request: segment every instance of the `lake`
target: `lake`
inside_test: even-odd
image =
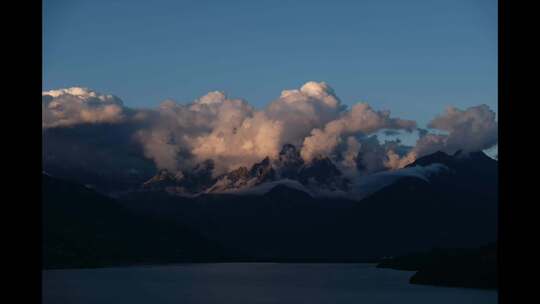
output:
[[[408,280],[414,272],[375,268],[375,264],[299,264],[277,263],[218,263],[214,264],[192,264],[91,269],[47,270],[42,272],[43,284],[43,303],[69,304],[126,303],[132,304],[145,303],[159,304],[172,303],[181,304],[196,303],[201,304],[222,303],[245,304],[268,303],[336,303],[347,303],[376,304],[397,303],[434,304],[454,303],[467,304],[497,303],[497,292],[493,290],[484,290],[425,286],[408,284]]]

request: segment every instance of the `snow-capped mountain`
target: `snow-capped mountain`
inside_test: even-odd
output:
[[[167,170],[161,170],[153,177],[143,184],[143,189],[160,190],[181,194],[218,193],[233,193],[246,190],[266,183],[279,184],[281,180],[295,181],[304,186],[307,192],[311,189],[317,191],[347,191],[350,185],[349,181],[327,156],[316,158],[309,163],[305,163],[296,147],[290,144],[285,144],[282,149],[277,159],[273,160],[267,157],[250,167],[252,168],[242,167],[212,178],[213,162],[208,160],[198,165],[191,171],[177,172],[171,172]]]
[[[498,163],[481,152],[450,155],[440,152],[422,157],[406,168],[364,175],[349,181],[329,158],[319,158],[307,164],[300,159],[294,146],[285,146],[276,159],[265,158],[249,168],[241,168],[213,177],[214,163],[210,161],[203,162],[186,172],[170,172],[163,170],[147,181],[142,187],[151,191],[128,191],[108,201],[116,202],[140,217],[148,217],[184,225],[206,237],[234,250],[233,255],[260,259],[299,258],[330,259],[334,261],[405,254],[411,251],[420,251],[435,247],[460,247],[489,242],[496,239],[498,206]],[[94,204],[67,204],[68,209],[88,217],[88,228],[93,229],[93,215],[101,217],[109,212],[80,212],[78,208],[92,209]],[[114,222],[119,213],[114,213],[109,220]],[[63,191],[60,196],[65,202],[74,200],[65,198]],[[65,236],[65,229],[59,229],[58,233]],[[95,192],[82,185],[86,192]],[[117,234],[119,239],[124,239],[124,234]]]
[[[169,192],[192,194],[198,193],[203,191],[215,183],[215,180],[212,176],[212,172],[214,168],[214,162],[211,160],[208,160],[196,165],[191,171],[185,171],[171,172],[165,169],[160,170],[157,174],[147,181],[141,186],[145,189],[158,190],[165,190]]]
[[[364,175],[352,180],[347,191],[329,191],[330,185],[344,179],[331,161],[323,158],[307,165],[295,157],[294,148],[286,147],[282,155],[293,156],[264,160],[251,168],[238,169],[220,177],[221,189],[213,188],[213,192],[191,197],[183,197],[162,192],[142,192],[130,193],[119,199],[128,207],[137,212],[170,218],[189,225],[222,243],[257,257],[332,257],[338,260],[357,257],[396,255],[438,247],[465,247],[488,242],[496,239],[498,200],[498,163],[481,152],[451,155],[439,152],[422,157],[406,168]]]

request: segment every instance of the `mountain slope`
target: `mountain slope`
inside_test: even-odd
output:
[[[479,288],[497,288],[497,244],[494,243],[478,248],[436,248],[430,251],[409,254],[392,258],[384,259],[377,267],[401,270],[418,271],[411,277],[410,282],[414,284],[421,284],[458,287]]]
[[[277,182],[286,179],[296,181],[316,192],[321,190],[330,191],[347,191],[351,183],[328,157],[319,157],[306,164],[301,157],[298,150],[294,145],[284,144],[278,158],[273,160],[267,157],[249,168],[241,167],[226,173],[212,177],[212,161],[208,160],[199,164],[193,170],[173,173],[163,169],[143,184],[143,189],[158,190],[179,194],[197,195],[203,193],[233,193],[255,187],[265,183]]]
[[[394,240],[396,245],[401,244],[403,248],[423,244],[428,244],[432,247],[445,247],[476,246],[496,240],[497,236],[498,193],[498,175],[497,162],[481,152],[465,156],[461,155],[451,156],[440,152],[419,159],[408,167],[425,166],[437,163],[444,164],[448,169],[431,176],[428,181],[411,177],[403,178],[362,200],[357,208],[371,214],[379,214],[388,225],[374,225],[379,227],[378,233],[383,237],[392,238],[396,233],[395,229],[404,229],[410,232]]]
[[[443,170],[426,180],[412,176],[402,177],[392,184],[359,201],[333,197],[313,197],[302,191],[279,184],[263,195],[244,195],[206,194],[193,198],[183,198],[158,192],[133,193],[121,199],[124,205],[142,214],[152,214],[185,223],[227,246],[239,254],[262,259],[302,258],[339,261],[355,259],[364,260],[391,255],[396,255],[438,247],[473,247],[496,240],[497,222],[497,162],[474,154],[469,157],[447,156],[450,161],[446,163],[448,170]],[[437,163],[441,158],[421,158],[410,167]]]
[[[449,169],[438,171],[427,179],[411,176],[405,176],[360,201],[334,197],[312,196],[298,187],[294,189],[284,184],[274,182],[272,187],[255,195],[248,191],[241,195],[218,193],[205,193],[189,197],[171,194],[159,188],[126,193],[114,200],[81,186],[43,176],[45,267],[61,267],[146,262],[214,260],[223,252],[207,239],[217,240],[235,260],[287,260],[364,261],[385,256],[392,256],[439,247],[473,247],[496,240],[497,222],[497,162],[480,153],[449,155],[438,153],[417,160],[410,168],[441,163]],[[261,180],[260,187],[283,173],[282,167],[276,167],[268,161],[263,161],[250,169],[245,168],[227,178],[231,180]],[[189,176],[163,174],[163,180],[176,188],[178,179],[189,178],[183,185],[208,185],[208,164]],[[309,166],[295,161],[294,153],[288,150],[288,157],[283,157],[281,161],[294,163],[295,170],[288,171],[288,177],[295,178]],[[340,174],[330,175],[311,168],[309,183],[327,182],[323,179],[331,176],[340,181]],[[322,159],[314,168],[324,168],[323,172],[333,172],[331,163]],[[191,231],[198,231],[202,237]]]
[[[184,226],[171,222],[136,215],[113,200],[83,186],[48,176],[42,174],[43,268],[88,267],[140,263],[154,263],[209,260],[220,258],[222,253],[220,247]]]
[[[101,192],[106,193],[136,189],[156,172],[156,168],[153,162],[145,157],[141,147],[124,134],[131,133],[135,126],[128,124],[83,124],[75,127],[65,128],[48,128],[43,130],[42,137],[42,159],[43,169],[53,175],[84,185],[90,185]]]

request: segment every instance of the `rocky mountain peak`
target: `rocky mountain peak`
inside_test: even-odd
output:
[[[304,165],[304,161],[301,156],[299,151],[294,145],[290,144],[285,144],[279,154],[278,158],[275,163],[278,169],[278,173],[280,177],[284,178],[293,179],[297,179],[298,172],[300,168]]]
[[[248,168],[243,166],[230,172],[226,174],[227,178],[233,182],[236,182],[240,180],[249,178],[250,174],[249,170],[247,169]]]
[[[272,167],[269,157],[265,157],[261,162],[254,164],[249,172],[250,176],[257,179],[260,183],[261,182],[272,180],[275,176],[275,171]]]
[[[213,178],[214,162],[211,160],[206,160],[198,164],[191,169],[183,172],[173,173],[166,170],[161,170],[143,185],[144,188],[156,190],[158,189],[183,193],[218,192],[233,191],[253,187],[264,183],[287,179],[295,180],[306,186],[332,190],[346,190],[348,186],[348,181],[328,157],[319,157],[308,163],[304,163],[297,148],[291,144],[285,144],[282,149],[277,159],[272,160],[267,156],[259,162],[254,164],[250,168],[243,166]]]
[[[300,152],[294,145],[290,144],[285,144],[280,152],[278,157],[278,161],[283,164],[291,165],[296,164],[303,164],[303,160],[301,157]]]
[[[166,169],[160,169],[158,173],[147,181],[143,183],[143,188],[148,189],[163,189],[169,187],[173,187],[179,184],[184,177],[182,172],[173,173]]]
[[[328,157],[317,157],[307,164],[302,167],[299,172],[299,178],[302,183],[307,183],[311,180],[321,184],[327,184],[331,182],[342,175],[341,171],[338,169]]]
[[[214,160],[206,160],[194,166],[192,170],[180,171],[173,173],[166,169],[159,170],[157,174],[143,184],[143,188],[155,190],[163,190],[186,193],[197,193],[211,186],[214,182],[214,178],[211,176],[214,168]]]
[[[406,166],[407,167],[421,166],[425,166],[436,163],[440,163],[448,166],[453,164],[455,161],[455,157],[448,154],[442,151],[436,151],[438,152],[421,157],[417,159],[412,163]]]

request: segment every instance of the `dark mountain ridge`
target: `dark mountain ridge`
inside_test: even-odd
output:
[[[186,226],[164,219],[156,219],[146,215],[135,214],[114,200],[84,186],[42,174],[42,204],[43,268],[94,267],[145,263],[184,262],[195,262],[221,259],[223,252],[220,246],[208,240]]]
[[[160,187],[122,194],[115,200],[82,186],[43,175],[44,235],[44,267],[60,267],[110,265],[122,263],[153,263],[191,261],[328,261],[336,262],[371,261],[386,256],[393,256],[440,247],[473,247],[496,240],[497,222],[497,162],[482,154],[452,155],[438,153],[417,160],[411,167],[443,163],[450,170],[443,170],[426,180],[411,176],[403,177],[360,201],[336,197],[314,197],[303,191],[279,184],[261,195],[240,195],[220,193],[203,193],[193,197],[180,196],[163,191]],[[226,179],[235,182],[249,180],[267,180],[282,173],[267,159],[249,168],[241,168],[229,173]],[[316,181],[315,177],[341,176],[336,171],[334,175],[317,173],[319,167],[332,173],[333,163],[321,158],[318,165],[295,163],[295,174],[307,169],[310,182]],[[175,187],[185,176],[162,171],[160,180]],[[205,179],[212,163],[208,163],[191,175]]]
[[[247,189],[269,182],[287,179],[295,180],[308,187],[324,189],[331,191],[341,190],[348,191],[350,182],[328,157],[319,157],[306,164],[301,157],[298,150],[294,145],[285,144],[276,160],[272,160],[268,157],[252,165],[251,168],[241,167],[226,173],[212,177],[213,166],[199,164],[192,170],[188,170],[175,173],[165,170],[161,170],[153,177],[143,184],[144,189],[160,190],[180,194],[224,193]],[[207,160],[201,164],[211,164],[212,160]],[[196,169],[202,166],[204,170]]]
[[[203,194],[193,198],[184,198],[159,192],[133,193],[122,198],[124,205],[143,214],[149,213],[182,222],[227,246],[231,250],[242,256],[260,259],[274,258],[325,259],[340,261],[355,259],[364,260],[439,247],[459,247],[476,246],[496,240],[497,222],[497,162],[480,154],[472,154],[467,157],[438,154],[422,158],[410,166],[425,166],[442,161],[448,168],[430,177],[428,181],[415,177],[404,177],[360,201],[334,197],[313,197],[304,192],[280,184],[262,195]]]
[[[497,278],[497,244],[493,243],[477,248],[435,248],[429,251],[414,253],[382,260],[377,267],[401,270],[417,271],[410,279],[410,283],[442,286],[463,287],[473,288],[496,289],[498,285]]]

